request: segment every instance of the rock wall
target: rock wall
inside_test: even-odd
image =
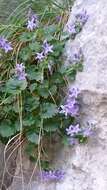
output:
[[[88,21],[85,25],[81,33],[79,33],[74,41],[69,41],[66,47],[67,62],[68,60],[69,62],[73,47],[82,47],[84,55],[84,70],[82,73],[78,73],[76,81],[73,85],[78,86],[81,91],[81,106],[82,104],[81,113],[81,117],[80,119],[83,124],[89,121],[95,121],[97,130],[96,135],[91,138],[87,144],[83,145],[77,145],[73,148],[65,147],[60,150],[56,155],[57,155],[54,161],[55,165],[59,167],[61,166],[66,172],[65,178],[62,182],[58,183],[50,184],[44,184],[39,182],[33,181],[31,182],[31,186],[28,187],[27,183],[24,184],[26,190],[107,190],[107,36],[107,0],[76,0],[71,15],[69,22],[72,20],[74,14],[85,7],[89,15]],[[15,179],[12,185],[8,190],[23,190],[19,184],[15,185]]]
[[[8,147],[8,151],[6,148],[5,150],[5,145],[1,143],[0,144],[0,190],[6,190],[8,186],[9,187],[10,186],[13,180],[13,178],[16,168],[16,162],[17,154],[17,150],[13,149],[15,148],[15,145],[11,146]]]

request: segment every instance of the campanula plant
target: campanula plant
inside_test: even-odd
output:
[[[80,125],[75,121],[79,114],[79,102],[78,97],[80,92],[76,87],[68,89],[68,79],[72,81],[75,77],[78,70],[83,61],[83,55],[81,50],[73,55],[71,60],[71,64],[63,69],[64,63],[62,56],[68,36],[61,38],[65,34],[63,30],[68,18],[68,12],[58,6],[55,10],[55,3],[53,7],[49,5],[49,7],[43,7],[42,13],[31,8],[19,24],[15,27],[15,31],[10,28],[10,32],[7,36],[7,31],[1,32],[0,41],[0,51],[1,55],[0,64],[1,73],[0,80],[0,109],[1,113],[0,118],[0,137],[3,142],[7,142],[11,138],[15,137],[26,140],[27,144],[26,150],[29,155],[30,159],[37,161],[37,163],[39,159],[42,164],[43,171],[42,173],[44,180],[59,180],[63,178],[65,172],[58,170],[52,170],[46,164],[46,155],[43,150],[47,151],[48,147],[44,142],[44,138],[50,141],[50,136],[58,135],[63,143],[66,136],[73,145],[75,140],[87,138],[91,134],[91,129],[81,129]],[[82,28],[87,20],[87,13],[83,11],[83,13],[76,15],[76,26],[77,28],[77,22]],[[75,26],[69,26],[68,28],[71,33],[75,34]],[[68,97],[63,102],[63,96]],[[65,95],[65,89],[69,92]],[[51,163],[49,159],[47,163]]]

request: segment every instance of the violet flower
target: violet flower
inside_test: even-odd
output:
[[[66,118],[68,115],[74,117],[77,115],[78,115],[79,110],[79,106],[76,104],[72,104],[72,102],[68,104],[67,104],[63,106],[62,104],[60,108],[61,108],[60,114],[61,113],[65,114]]]
[[[11,45],[11,42],[7,42],[9,41],[3,37],[0,37],[0,48],[4,50],[5,52],[6,53],[7,53],[13,49]]]
[[[40,61],[42,61],[45,57],[43,53],[43,52],[39,53],[36,53],[36,57],[35,58]]]
[[[42,172],[41,176],[43,181],[59,181],[63,179],[65,174],[63,171],[59,170],[51,170],[47,171],[42,171]]]
[[[36,14],[32,13],[30,13],[27,25],[27,29],[30,31],[32,31],[36,28],[38,27],[38,18]]]
[[[69,92],[69,96],[67,97],[72,98],[78,98],[78,96],[80,93],[79,89],[75,87],[71,88],[70,87],[68,94]]]
[[[67,27],[68,32],[71,34],[71,38],[74,39],[77,33],[79,33],[84,25],[87,21],[89,17],[86,10],[82,10],[80,13],[76,14],[73,22],[68,24]]]
[[[69,128],[66,128],[67,135],[71,136],[72,137],[80,133],[81,132],[81,128],[80,128],[79,124],[75,124],[77,125],[70,125]]]
[[[67,25],[67,29],[70,34],[75,35],[76,35],[77,32],[76,29],[74,22],[73,24],[68,23],[70,24]]]
[[[35,58],[40,61],[42,61],[48,54],[53,52],[53,45],[50,45],[47,41],[46,39],[43,43],[42,48],[43,46],[43,51],[39,53],[36,53],[36,57]]]
[[[16,64],[15,70],[15,74],[18,80],[26,80],[27,73],[26,75],[25,70],[25,65],[24,67],[23,63],[19,64]]]
[[[57,16],[56,17],[56,21],[59,22],[61,21],[62,17],[63,16],[59,15]]]
[[[83,60],[83,53],[81,47],[78,52],[73,53],[73,54],[70,58],[71,65],[72,64],[78,64],[82,62]]]
[[[88,137],[92,136],[94,132],[93,132],[92,128],[88,127],[84,128],[82,133],[83,137]]]
[[[51,45],[46,41],[48,40],[44,40],[43,44],[42,48],[43,47],[44,56],[45,55],[49,54],[47,53],[52,53],[53,51],[53,45]]]
[[[84,8],[80,13],[76,14],[75,18],[76,16],[76,22],[78,22],[84,25],[87,21],[89,17],[89,15],[88,15],[86,10]]]
[[[79,90],[76,88],[71,88],[73,89],[69,89],[68,96],[66,101],[65,104],[60,106],[61,111],[60,109],[59,113],[65,114],[66,118],[68,116],[70,116],[74,117],[78,115],[79,111],[79,105],[77,99],[77,98],[79,94]]]

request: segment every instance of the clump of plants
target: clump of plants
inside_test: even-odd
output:
[[[23,18],[20,18],[18,22],[13,22],[14,19],[12,18],[13,23],[5,27],[1,25],[0,48],[0,69],[1,73],[0,80],[0,109],[1,113],[0,118],[0,138],[3,143],[7,143],[8,140],[18,138],[22,141],[22,139],[25,139],[27,143],[26,151],[30,159],[38,163],[40,163],[43,170],[43,178],[53,180],[62,179],[64,173],[59,170],[54,171],[50,169],[48,158],[44,152],[47,152],[48,146],[44,142],[45,138],[49,143],[51,136],[58,135],[61,143],[76,144],[73,142],[84,142],[91,133],[91,129],[82,129],[76,120],[79,114],[79,103],[78,99],[79,91],[77,88],[68,89],[68,82],[75,80],[77,71],[82,71],[83,63],[83,55],[81,50],[74,55],[69,66],[65,67],[62,55],[64,50],[66,41],[70,38],[70,31],[64,32],[64,27],[67,22],[69,14],[68,10],[54,3],[54,5],[49,3],[44,6],[41,13],[41,9],[35,10],[35,2]],[[80,20],[80,15],[76,17]]]

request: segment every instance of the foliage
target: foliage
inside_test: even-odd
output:
[[[8,139],[16,135],[20,132],[22,137],[26,138],[28,144],[27,151],[32,158],[32,149],[43,146],[42,142],[53,134],[58,134],[64,143],[65,135],[65,130],[68,126],[75,122],[75,118],[68,116],[67,119],[64,115],[59,113],[59,109],[63,101],[63,95],[65,96],[64,90],[67,89],[68,80],[74,80],[77,72],[82,70],[82,63],[76,64],[71,64],[70,67],[64,67],[64,63],[62,55],[64,50],[66,41],[69,39],[69,34],[66,35],[63,31],[65,23],[66,24],[69,13],[66,8],[66,6],[62,7],[62,4],[57,4],[56,1],[48,0],[50,1],[41,0],[37,1],[30,0],[30,6],[36,13],[38,17],[39,21],[39,26],[30,32],[27,28],[27,16],[21,15],[21,10],[14,18],[15,11],[8,19],[10,24],[5,26],[1,25],[0,30],[2,36],[7,37],[12,43],[13,50],[5,54],[3,50],[1,50],[0,69],[1,73],[0,80],[0,109],[1,113],[0,118],[0,136],[6,139]],[[52,51],[45,55],[42,60],[36,59],[37,53],[41,52],[43,48],[43,44],[45,40],[52,46]],[[25,74],[23,69],[25,69],[27,75],[24,80],[19,80],[18,76],[19,72],[14,69],[19,66],[21,62],[25,66],[21,65],[22,69],[21,74]],[[27,0],[26,3],[21,5],[17,10],[21,7],[26,7],[26,11],[29,5]],[[60,16],[60,21],[57,21],[56,16]],[[40,154],[43,154],[42,150]],[[17,16],[19,19],[18,21]]]

